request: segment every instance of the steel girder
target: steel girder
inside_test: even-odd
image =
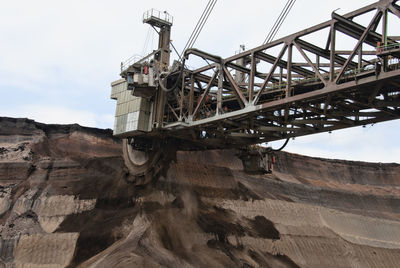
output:
[[[185,52],[185,58],[199,57],[208,61],[206,66],[192,70],[185,70],[179,86],[168,99],[164,114],[163,135],[171,136],[187,141],[196,148],[223,148],[248,145],[375,123],[400,118],[400,68],[399,59],[393,55],[374,55],[370,51],[377,48],[378,42],[387,46],[399,44],[395,38],[386,37],[387,33],[386,26],[388,11],[400,19],[400,8],[396,4],[397,0],[382,0],[376,3],[341,16],[333,12],[330,20],[296,33],[225,59],[193,48]],[[347,50],[336,50],[336,44],[338,31],[354,39],[356,44],[349,45]],[[312,34],[327,31],[325,48],[306,39]],[[371,11],[373,16],[365,26],[353,20]],[[377,27],[381,22],[383,31],[378,32]],[[364,48],[369,48],[364,54]],[[296,52],[298,58],[293,57]]]

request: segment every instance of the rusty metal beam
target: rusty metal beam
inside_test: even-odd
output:
[[[341,77],[346,69],[349,65],[349,64],[352,60],[363,42],[364,42],[368,35],[371,29],[376,22],[376,21],[380,19],[382,15],[382,13],[381,11],[377,11],[373,18],[366,29],[364,31],[357,43],[351,54],[349,56],[341,69],[337,77],[336,78],[335,83],[338,83]]]
[[[324,84],[326,87],[327,83],[324,78],[321,74],[318,69],[311,61],[301,48],[295,41],[294,44],[297,49],[301,54],[303,57],[307,62],[309,66],[311,66],[315,73],[318,77]]]
[[[400,95],[400,70],[398,65],[385,62],[382,55],[376,59],[370,59],[375,55],[375,51],[361,51],[362,44],[374,45],[383,35],[375,32],[383,11],[388,9],[400,18],[400,9],[389,0],[381,1],[342,16],[333,13],[331,20],[272,42],[224,59],[208,53],[193,49],[190,53],[213,62],[186,74],[186,79],[182,79],[181,97],[177,102],[171,97],[169,107],[179,107],[180,117],[188,113],[189,120],[178,120],[170,113],[168,119],[172,123],[163,128],[183,136],[186,132],[190,140],[195,140],[196,146],[220,148],[242,146],[250,144],[329,131],[400,118],[400,101],[393,96]],[[330,30],[327,48],[322,48],[312,43],[305,41],[303,36],[326,29]],[[349,50],[336,50],[336,43],[340,41],[340,36],[336,39],[338,31],[358,39],[357,45]],[[356,23],[354,18],[373,10],[377,11],[367,27]],[[207,96],[213,96],[209,105],[212,114],[198,115]],[[292,46],[296,47],[305,62],[293,62],[290,50]],[[249,81],[239,83],[233,80],[232,69],[247,76]],[[269,73],[259,73],[261,68],[256,65],[260,62],[269,66]],[[242,61],[246,59],[246,66],[235,63]],[[358,71],[348,74],[349,67]],[[352,61],[356,54],[360,55],[357,61]],[[192,135],[205,132],[205,135]],[[398,57],[392,53],[393,59]],[[198,95],[198,103],[194,102]],[[214,74],[208,74],[214,69]],[[388,40],[397,40],[393,37]],[[171,111],[179,111],[175,108]]]
[[[264,90],[266,85],[272,76],[275,70],[279,63],[280,59],[284,54],[287,48],[287,45],[283,46],[278,56],[275,60],[268,74],[260,88],[253,101],[253,105],[257,104],[258,101],[261,95]]]
[[[235,95],[236,95],[239,102],[239,105],[243,108],[248,102],[234,80],[229,71],[224,65],[223,68],[224,73],[227,77],[231,85],[233,86]]]
[[[334,53],[334,56],[332,60],[331,57],[331,53],[332,49],[330,50],[326,50],[319,47],[303,40],[301,39],[297,39],[296,41],[299,46],[303,49],[315,54],[326,59],[330,60],[331,64],[333,62],[342,65],[346,62],[346,58],[339,56],[338,55]],[[352,66],[352,68],[356,68],[358,64],[354,63],[350,63],[350,66]]]
[[[261,52],[257,52],[255,55],[255,57],[259,59],[267,62],[273,64],[278,58],[277,66],[281,67],[285,69],[287,68],[287,61],[280,59],[282,57],[275,57],[265,53]],[[313,72],[301,67],[297,66],[293,66],[293,71],[304,76],[305,77],[313,77],[314,75],[314,73]]]
[[[356,39],[361,39],[362,34],[366,31],[365,27],[355,22],[345,18],[333,12],[332,14],[332,18],[337,21],[336,25],[336,29]],[[365,38],[365,43],[366,43],[374,47],[377,45],[377,42],[380,42],[383,36],[375,32],[375,29],[378,24],[379,20],[373,20],[373,22],[371,26],[370,27],[370,31],[367,31],[367,34]],[[396,41],[391,40],[391,44],[392,43]]]
[[[193,113],[192,117],[195,118],[196,115],[200,107],[204,103],[206,95],[208,94],[214,80],[219,72],[219,70],[216,70],[210,80],[205,90],[201,96],[199,101]]]

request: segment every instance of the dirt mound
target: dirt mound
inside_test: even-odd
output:
[[[113,137],[110,130],[101,130],[72,125],[45,125],[26,119],[0,118],[0,264],[21,267],[283,267],[397,267],[400,259],[400,165],[319,159],[282,152],[278,154],[274,174],[249,175],[242,172],[242,165],[235,150],[195,152],[177,152],[177,162],[172,162],[166,174],[145,187],[135,187],[127,182],[127,171],[121,158],[121,142]]]

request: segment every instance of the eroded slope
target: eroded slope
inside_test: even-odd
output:
[[[243,173],[241,163],[234,150],[198,152],[177,152],[177,159],[162,176],[150,186],[137,188],[127,182],[127,171],[120,156],[120,141],[111,137],[111,131],[86,128],[75,125],[46,125],[23,119],[0,118],[0,203],[1,223],[0,259],[2,263],[19,267],[76,267],[191,267],[396,267],[400,260],[400,166],[396,164],[380,164],[311,158],[282,152],[278,154],[274,174],[250,175]]]

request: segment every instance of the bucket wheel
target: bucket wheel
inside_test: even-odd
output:
[[[123,157],[125,164],[129,171],[130,175],[128,181],[133,183],[137,185],[143,185],[149,183],[153,177],[157,176],[160,172],[162,168],[163,156],[161,146],[153,146],[152,150],[138,150],[133,147],[133,139],[123,139],[122,148],[123,153]]]

